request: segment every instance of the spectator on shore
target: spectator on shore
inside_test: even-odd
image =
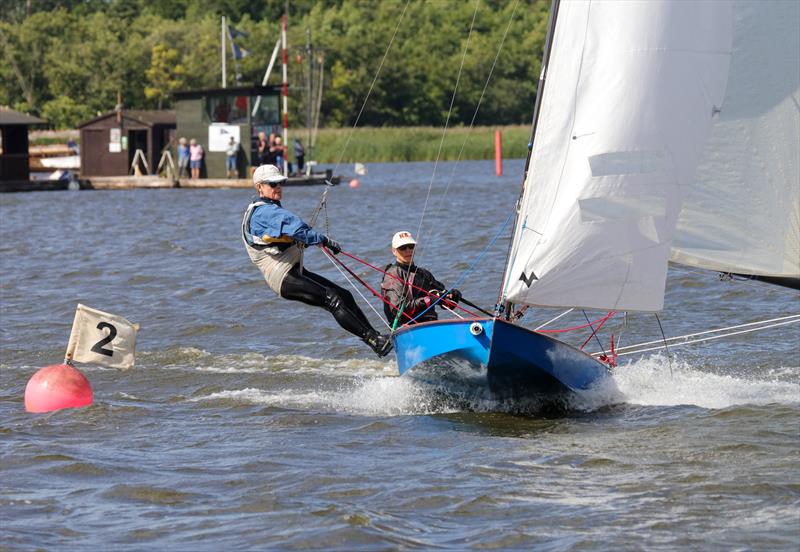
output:
[[[204,156],[204,151],[202,146],[197,143],[196,139],[192,138],[190,141],[190,157],[191,179],[199,179],[202,164]]]
[[[178,170],[179,178],[189,177],[190,150],[186,137],[180,137],[177,150],[178,156]]]
[[[267,140],[266,134],[263,132],[258,132],[257,151],[257,158],[259,166],[266,164],[271,164],[268,162],[269,156],[269,152],[270,144]]]
[[[234,136],[230,136],[229,142],[226,151],[226,169],[228,178],[234,178],[238,177],[238,173],[237,164],[239,145]]]
[[[278,167],[281,172],[285,171],[284,170],[283,161],[284,163],[284,148],[282,143],[282,139],[280,135],[275,135],[272,145],[270,149],[271,154],[274,159],[274,165]]]
[[[268,137],[268,150],[267,159],[270,164],[275,164],[275,151],[274,149],[276,134],[275,132],[271,132]]]

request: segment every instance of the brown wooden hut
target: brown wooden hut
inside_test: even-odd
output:
[[[81,176],[121,176],[128,175],[137,150],[142,150],[151,175],[155,172],[164,149],[170,147],[175,139],[176,120],[175,111],[163,110],[123,110],[106,113],[79,125],[81,140]],[[148,172],[142,168],[142,173]]]
[[[45,120],[8,109],[0,108],[0,181],[28,181],[30,177],[29,164],[29,149],[28,132],[29,126],[46,124]]]

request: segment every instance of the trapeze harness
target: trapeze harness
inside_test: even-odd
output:
[[[281,287],[287,274],[294,266],[298,266],[298,270],[302,273],[303,265],[303,251],[291,237],[283,235],[277,238],[253,236],[250,232],[250,222],[255,209],[268,202],[258,200],[249,205],[244,215],[242,225],[242,237],[247,253],[251,260],[260,270],[267,284],[276,294],[281,295]]]

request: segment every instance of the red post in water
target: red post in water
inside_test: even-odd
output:
[[[496,176],[502,176],[503,172],[502,165],[502,146],[501,131],[497,130],[495,134],[495,154]]]

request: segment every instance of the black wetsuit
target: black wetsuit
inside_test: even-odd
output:
[[[281,285],[281,297],[291,300],[299,301],[312,306],[323,307],[330,311],[341,327],[360,338],[365,339],[377,333],[372,327],[363,312],[356,303],[353,296],[349,291],[321,276],[305,269],[301,269],[296,265],[288,272]]]

